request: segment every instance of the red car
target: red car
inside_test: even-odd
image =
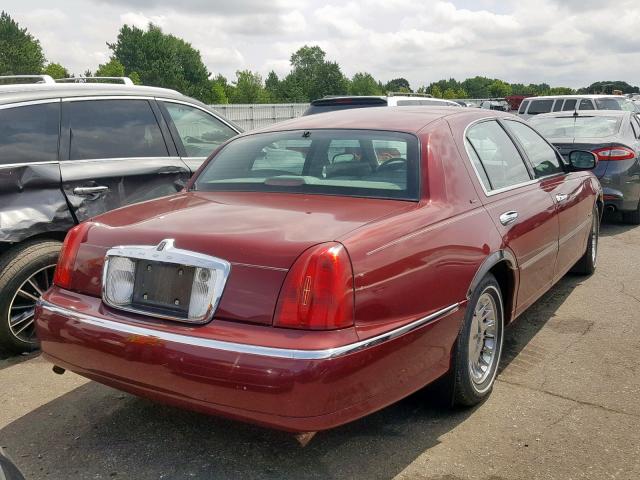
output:
[[[68,369],[102,383],[162,402],[296,432],[311,432],[335,427],[385,407],[449,373],[456,403],[472,405],[487,397],[492,387],[501,353],[503,329],[571,269],[587,274],[595,269],[602,196],[598,181],[589,171],[597,162],[592,152],[572,152],[566,165],[554,148],[529,126],[510,114],[485,110],[409,107],[401,109],[358,109],[304,117],[234,138],[212,155],[183,193],[119,209],[92,219],[75,228],[67,235],[52,287],[39,304],[36,323],[44,355],[61,370]]]

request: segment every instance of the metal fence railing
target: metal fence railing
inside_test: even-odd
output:
[[[245,130],[250,130],[266,126],[286,120],[300,117],[305,110],[310,105],[306,103],[291,103],[289,104],[215,104],[210,106],[224,117],[233,122]]]

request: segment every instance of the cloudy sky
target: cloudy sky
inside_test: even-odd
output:
[[[634,85],[640,85],[640,2],[636,0],[397,0],[367,0],[353,1],[325,0],[72,0],[3,0],[1,8],[40,39],[48,60],[61,63],[76,74],[95,67],[110,57],[106,42],[113,42],[123,23],[143,27],[150,21],[162,26],[163,30],[184,38],[200,51],[209,70],[233,78],[236,70],[249,68],[265,76],[273,68],[279,75],[288,73],[290,54],[304,44],[318,44],[325,50],[329,59],[337,61],[348,76],[363,70],[384,81],[403,76],[416,88],[442,78],[481,75],[500,78],[512,82],[547,82],[554,86],[581,87],[598,80],[625,80]]]

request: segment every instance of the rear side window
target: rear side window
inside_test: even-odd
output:
[[[554,112],[561,111],[564,100],[563,99],[559,99],[555,101],[553,109]]]
[[[562,111],[574,111],[576,108],[577,100],[575,99],[566,99],[562,109]]]
[[[500,189],[529,181],[531,178],[523,160],[514,144],[503,128],[495,121],[488,121],[475,125],[467,131],[467,140],[472,147],[483,167],[492,190]]]
[[[632,114],[631,119],[632,128],[636,137],[636,138],[640,138],[640,122],[636,116]]]
[[[417,138],[407,133],[360,130],[318,130],[272,132],[250,135],[233,140],[214,156],[196,180],[194,189],[206,191],[246,191],[299,193],[413,200],[419,200],[419,155]]]
[[[525,151],[527,156],[533,167],[536,178],[538,178],[564,172],[559,162],[555,151],[541,136],[528,126],[516,121],[506,121],[506,123],[513,134],[521,144]]]
[[[0,109],[0,165],[4,164],[54,161],[58,159],[58,146],[60,111],[60,104],[57,102]]]
[[[91,100],[89,101],[73,101],[68,103],[71,133],[70,148],[70,160],[146,157],[163,157],[169,155],[158,124],[158,122],[147,100]]]
[[[535,100],[531,101],[531,104],[528,111],[528,114],[533,115],[542,114],[551,112],[554,101],[552,98],[548,100]]]
[[[591,100],[589,99],[582,99],[580,102],[579,106],[579,110],[594,110],[595,108]]]
[[[212,115],[194,107],[182,104],[167,102],[163,102],[177,130],[188,157],[207,157],[219,146],[227,140],[237,134],[235,131]]]

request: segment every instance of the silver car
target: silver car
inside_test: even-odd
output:
[[[544,96],[527,98],[522,102],[518,111],[518,115],[526,119],[535,116],[555,112],[586,112],[596,110],[618,110],[635,111],[635,106],[627,97],[619,95],[560,95],[556,96]]]
[[[640,224],[640,120],[635,113],[621,110],[609,111],[600,110],[585,112],[561,112],[539,115],[528,122],[544,135],[565,157],[572,150],[589,150],[597,155],[599,162],[594,172],[603,186],[605,207],[609,211],[621,211],[625,223]]]

